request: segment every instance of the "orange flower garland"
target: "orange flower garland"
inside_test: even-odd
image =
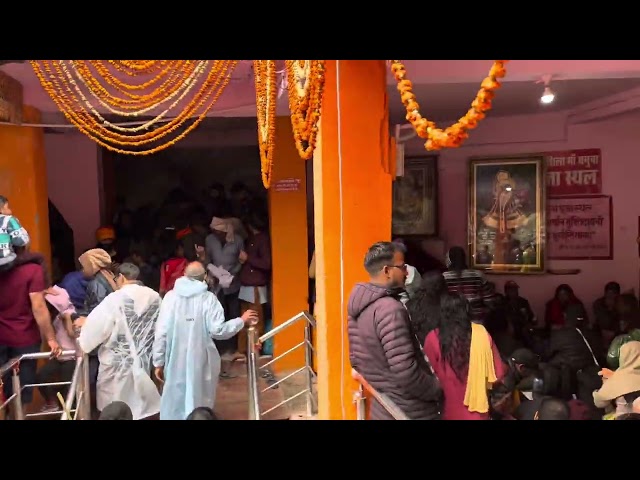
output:
[[[254,60],[253,64],[255,83],[258,126],[258,135],[261,163],[261,172],[263,185],[267,190],[270,186],[273,163],[273,156],[275,144],[275,123],[277,99],[277,77],[276,64],[274,60]]]
[[[438,150],[442,148],[458,148],[468,136],[467,131],[476,128],[478,122],[484,118],[486,113],[491,107],[491,102],[495,94],[495,90],[502,86],[498,80],[506,75],[505,64],[508,60],[499,60],[495,61],[488,75],[483,81],[480,89],[468,112],[454,124],[444,130],[437,128],[435,123],[425,118],[420,114],[418,102],[414,93],[412,83],[407,77],[405,66],[399,60],[392,60],[391,69],[395,77],[400,95],[407,112],[406,118],[413,126],[418,136],[427,140],[424,147],[428,150]]]
[[[198,126],[216,102],[229,82],[237,61],[233,60],[214,60],[207,77],[191,100],[176,117],[169,122],[141,135],[123,135],[109,130],[90,114],[67,81],[66,64],[62,61],[30,61],[34,70],[45,90],[70,122],[77,126],[79,130],[103,147],[118,153],[133,155],[148,155],[163,150],[176,143]],[[173,139],[155,147],[144,150],[127,150],[113,146],[112,144],[130,147],[136,147],[158,141],[185,124],[190,118],[196,116],[197,111],[201,112],[194,122]]]
[[[289,103],[291,119],[295,143],[301,158],[307,160],[313,157],[321,112],[322,99],[325,77],[325,60],[284,60],[287,74]]]

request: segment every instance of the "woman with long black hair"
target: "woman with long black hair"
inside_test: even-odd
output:
[[[406,305],[410,318],[413,331],[422,347],[428,334],[433,330],[440,326],[441,311],[440,302],[442,296],[447,290],[446,283],[440,271],[432,271],[426,273],[422,278],[421,286],[409,300]]]
[[[439,326],[427,335],[424,346],[424,351],[444,391],[443,420],[489,420],[489,391],[495,383],[505,375],[506,369],[501,360],[500,355],[492,339],[484,327],[478,323],[472,323],[470,305],[463,296],[456,294],[446,294],[441,297],[441,317]]]

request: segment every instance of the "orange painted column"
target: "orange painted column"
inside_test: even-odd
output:
[[[269,191],[269,203],[272,258],[272,310],[274,327],[281,324],[302,311],[308,310],[308,273],[306,170],[305,160],[301,159],[294,144],[290,117],[277,117],[275,146],[271,187]],[[274,355],[277,356],[289,350],[304,340],[304,323],[300,322],[274,336]],[[302,367],[305,361],[304,350],[300,348],[279,360],[273,365],[277,371],[285,371]]]
[[[12,211],[29,233],[31,238],[30,250],[42,253],[48,260],[50,265],[50,249],[46,160],[44,149],[44,134],[42,128],[0,125],[0,195],[6,196],[9,200]],[[23,115],[23,123],[40,123],[40,111],[25,105]]]
[[[389,173],[386,83],[386,68],[383,60],[342,60],[327,62],[325,86],[319,140],[314,157],[314,193],[315,215],[317,354],[319,419],[355,419],[355,406],[352,401],[357,385],[351,378],[347,329],[347,306],[350,292],[355,282],[366,281],[367,275],[363,266],[364,256],[369,246],[378,241],[389,240],[391,235],[391,192],[392,178]]]

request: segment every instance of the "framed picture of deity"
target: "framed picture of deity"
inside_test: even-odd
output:
[[[438,177],[437,155],[424,155],[413,157],[404,157],[404,175],[396,178],[393,183],[392,204],[392,233],[394,237],[432,237],[438,235],[438,192],[437,187]]]
[[[546,248],[545,241],[545,194],[544,155],[533,155],[521,156],[517,155],[507,157],[471,158],[469,162],[469,209],[468,222],[469,268],[483,270],[487,273],[530,274],[544,273]]]

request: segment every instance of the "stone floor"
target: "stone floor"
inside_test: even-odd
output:
[[[231,366],[231,373],[236,378],[226,379],[221,379],[218,388],[215,412],[227,420],[235,420],[248,419],[248,394],[246,366],[246,362],[233,362]],[[260,405],[262,413],[304,389],[305,382],[304,375],[300,373],[280,383],[277,388],[264,391],[260,395]],[[300,396],[274,410],[262,418],[266,420],[306,419],[306,395]],[[265,389],[268,385],[264,379],[260,378],[259,382],[261,391]],[[276,377],[284,378],[289,372],[280,372]],[[270,359],[262,358],[261,364],[265,363]]]

